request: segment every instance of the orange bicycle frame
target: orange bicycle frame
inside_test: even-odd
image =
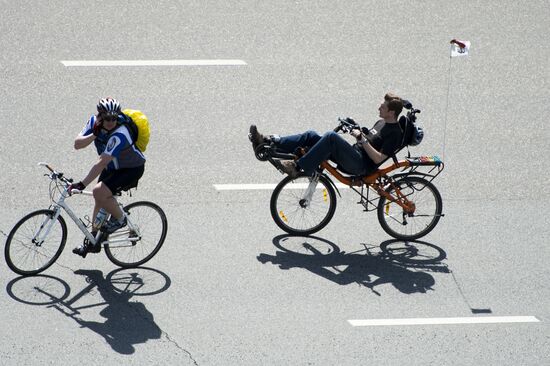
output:
[[[322,169],[326,170],[340,182],[351,187],[352,186],[359,186],[366,185],[391,202],[394,202],[403,208],[408,213],[413,213],[415,209],[414,203],[410,201],[403,195],[398,187],[393,185],[393,182],[382,182],[383,178],[388,178],[387,174],[392,171],[399,168],[407,168],[411,166],[411,163],[407,160],[397,162],[386,168],[380,169],[369,175],[357,178],[344,176],[333,166],[326,161],[322,162],[320,166]],[[384,189],[384,185],[388,183],[393,186],[397,197],[393,196]]]

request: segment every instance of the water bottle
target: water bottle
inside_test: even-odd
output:
[[[96,229],[100,229],[103,224],[108,214],[106,210],[103,208],[101,208],[98,212],[93,224],[93,227]]]

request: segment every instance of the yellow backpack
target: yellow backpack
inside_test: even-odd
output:
[[[134,136],[132,136],[135,145],[141,152],[145,152],[150,138],[150,129],[149,122],[147,118],[141,111],[137,110],[127,109],[123,109],[123,114],[131,118],[131,122],[129,124],[130,133]]]

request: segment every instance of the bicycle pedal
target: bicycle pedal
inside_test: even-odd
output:
[[[100,253],[101,251],[101,244],[96,244],[98,245],[90,245],[87,250],[89,254],[90,253]]]
[[[85,258],[88,253],[86,246],[79,246],[81,247],[77,247],[72,250],[73,253],[82,257]]]

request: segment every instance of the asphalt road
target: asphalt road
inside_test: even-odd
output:
[[[56,264],[38,277],[20,278],[0,264],[0,363],[4,365],[62,364],[333,365],[471,364],[492,365],[540,365],[550,362],[550,260],[548,208],[550,175],[546,169],[549,113],[550,51],[546,39],[550,13],[549,2],[364,1],[204,2],[200,1],[42,2],[1,0],[0,65],[1,76],[0,157],[4,173],[0,175],[0,230],[3,238],[24,214],[49,205],[47,180],[37,163],[44,160],[78,180],[83,177],[96,159],[93,149],[74,151],[71,144],[102,96],[115,96],[126,107],[144,110],[153,125],[146,172],[137,191],[123,201],[150,200],[165,208],[170,228],[164,247],[143,269],[119,270],[102,254],[79,258],[69,251],[83,240],[75,225],[69,224],[68,246]],[[289,238],[273,223],[269,213],[270,190],[217,191],[213,184],[276,183],[283,177],[269,165],[255,160],[247,136],[249,123],[256,123],[262,132],[284,134],[313,129],[323,132],[334,127],[337,118],[350,116],[369,126],[376,120],[379,101],[389,89],[410,99],[422,112],[420,120],[427,137],[411,154],[443,156],[447,168],[435,182],[443,197],[445,216],[433,232],[411,246],[420,253],[411,259],[387,257],[383,249],[401,245],[382,231],[374,214],[362,212],[352,191],[343,190],[333,221],[313,238]],[[63,60],[160,60],[239,59],[247,65],[231,66],[65,67]],[[524,323],[353,326],[348,320],[510,317],[533,316],[538,322]],[[469,57],[449,59],[449,41],[454,38],[472,41]],[[70,201],[81,215],[89,214],[91,203],[81,196]]]

